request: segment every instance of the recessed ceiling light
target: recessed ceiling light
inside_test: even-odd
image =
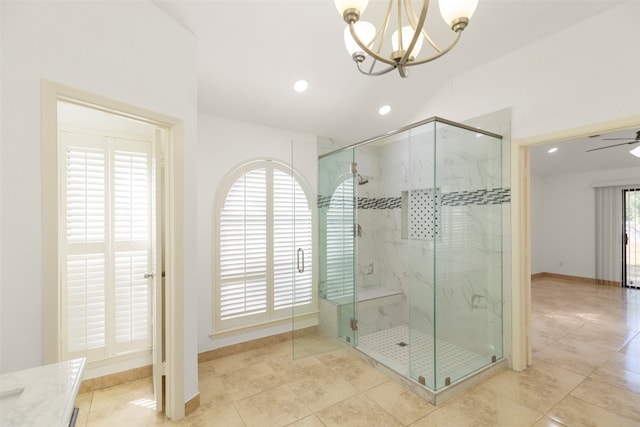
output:
[[[387,105],[383,105],[383,106],[379,108],[378,112],[380,115],[384,115],[388,114],[391,110],[391,106]]]
[[[550,149],[549,148],[548,153],[553,153],[557,151],[559,149],[556,147],[554,147]]]
[[[308,81],[304,80],[299,80],[294,83],[294,90],[297,92],[305,92],[308,88],[309,84]]]
[[[640,157],[640,146],[639,146],[630,151],[630,153],[635,156],[638,157]]]

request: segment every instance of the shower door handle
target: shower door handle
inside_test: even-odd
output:
[[[299,273],[303,273],[304,271],[304,251],[302,248],[298,248],[297,253],[297,268]]]

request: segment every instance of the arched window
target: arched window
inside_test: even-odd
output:
[[[296,315],[313,311],[312,238],[312,216],[310,192],[302,179],[292,168],[274,160],[251,161],[231,172],[221,185],[215,208],[216,222],[215,226],[216,262],[214,292],[214,329],[216,332],[291,318],[294,306]]]

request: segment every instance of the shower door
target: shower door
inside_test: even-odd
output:
[[[298,357],[330,351],[345,345],[352,345],[356,343],[356,301],[355,280],[356,246],[355,241],[356,207],[354,150],[344,150],[320,158],[318,163],[317,230],[318,239],[317,250],[318,254],[317,285],[315,291],[318,297],[318,325],[316,330],[309,334],[311,328],[301,328],[294,312],[294,349],[294,357]],[[300,255],[295,253],[296,263]]]

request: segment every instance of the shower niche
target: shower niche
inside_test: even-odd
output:
[[[335,341],[353,348],[372,363],[392,373],[435,403],[437,394],[503,362],[503,218],[508,210],[510,191],[503,176],[502,140],[501,136],[438,118],[432,118],[402,129],[320,156],[319,162],[318,215],[318,249],[319,335],[330,342]]]

